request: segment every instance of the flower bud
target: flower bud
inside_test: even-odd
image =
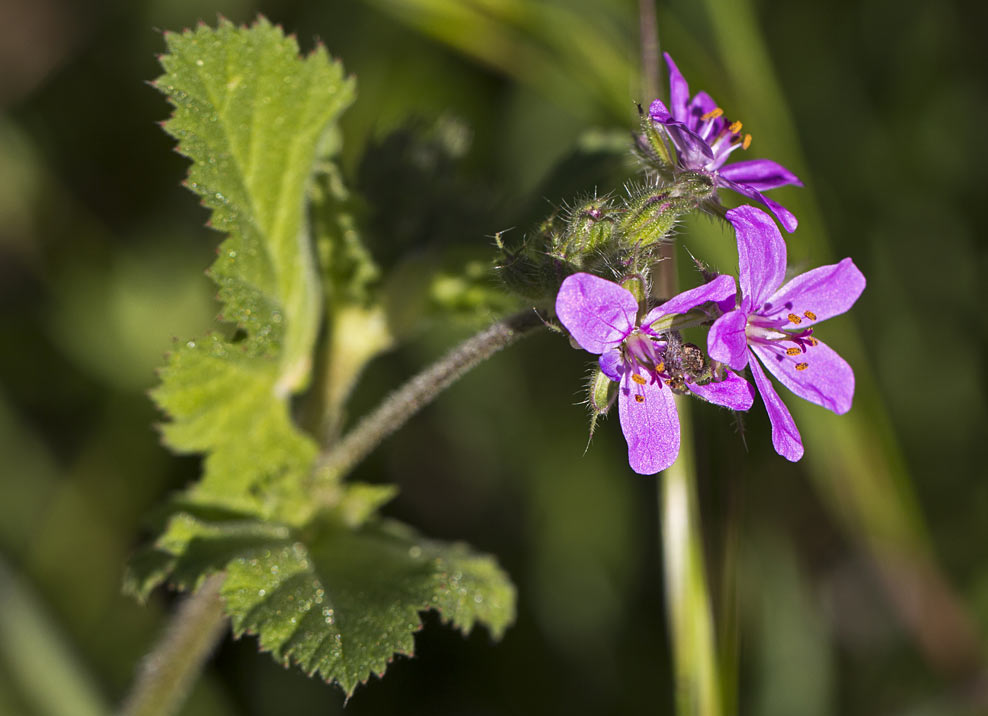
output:
[[[632,190],[626,202],[626,210],[619,224],[622,241],[627,249],[638,248],[646,248],[658,244],[669,236],[680,216],[685,213],[682,199],[671,197],[667,187],[641,187]]]
[[[585,257],[598,254],[603,251],[610,245],[617,215],[611,201],[607,197],[601,198],[595,197],[579,204],[570,211],[563,239],[563,249],[566,259],[578,266],[582,267]]]

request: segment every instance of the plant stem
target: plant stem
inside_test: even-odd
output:
[[[335,481],[350,471],[378,445],[465,373],[495,353],[511,344],[527,333],[543,325],[541,318],[532,310],[526,310],[496,323],[462,343],[437,362],[409,380],[406,384],[387,397],[375,410],[365,417],[337,443],[320,457],[316,471],[321,481]]]
[[[711,600],[704,565],[704,550],[700,527],[696,480],[688,399],[677,398],[681,427],[681,448],[677,461],[662,474],[660,506],[668,616],[675,668],[677,713],[681,716],[720,716],[722,709]]]
[[[642,89],[643,93],[642,101],[649,102],[658,96],[659,88],[659,44],[655,0],[639,0],[639,21],[641,52]]]
[[[203,666],[225,631],[226,622],[219,593],[224,577],[215,575],[206,580],[199,589],[185,600],[169,624],[163,637],[140,665],[137,680],[121,709],[122,716],[167,716],[175,713],[180,709]]]

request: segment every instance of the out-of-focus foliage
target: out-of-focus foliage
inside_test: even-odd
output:
[[[159,74],[160,28],[179,29],[223,15],[249,23],[260,9],[310,48],[317,36],[360,82],[360,98],[342,119],[341,179],[369,207],[377,206],[363,163],[370,147],[392,147],[391,131],[453,120],[470,132],[470,146],[448,169],[465,195],[439,217],[446,249],[428,243],[387,290],[397,306],[437,294],[412,288],[439,265],[458,282],[461,265],[487,266],[497,230],[519,238],[563,200],[585,192],[621,189],[621,154],[584,152],[582,138],[620,136],[636,127],[637,75],[637,3],[630,0],[289,2],[140,0],[73,6],[48,0],[13,0],[0,21],[0,388],[0,555],[44,631],[19,633],[65,660],[42,684],[23,679],[8,650],[0,651],[0,712],[48,715],[51,693],[77,693],[98,706],[119,701],[173,601],[159,593],[143,608],[119,593],[123,563],[148,534],[142,515],[200,474],[198,460],[170,457],[149,425],[161,419],[147,398],[164,351],[206,329],[215,311],[209,281],[198,272],[212,261],[218,235],[201,228],[208,217],[178,184],[188,165],[156,125],[168,107],[145,83]],[[968,3],[739,3],[746,25],[719,4],[677,1],[659,5],[660,40],[695,86],[705,88],[754,133],[752,151],[792,166],[808,186],[779,193],[802,220],[788,247],[793,260],[809,266],[850,255],[870,279],[856,311],[860,334],[828,325],[828,339],[857,367],[872,362],[874,381],[862,399],[888,406],[886,426],[859,425],[870,445],[898,444],[933,557],[970,612],[978,636],[988,631],[988,572],[985,568],[985,327],[979,279],[988,255],[980,215],[986,167],[984,7]],[[416,660],[398,659],[385,679],[356,690],[346,713],[627,713],[672,711],[672,693],[659,581],[655,483],[626,473],[618,426],[602,420],[585,458],[586,414],[578,405],[585,359],[554,335],[531,338],[471,374],[389,442],[357,472],[362,481],[399,483],[402,494],[384,510],[428,534],[465,540],[497,556],[518,585],[519,620],[497,647],[480,631],[467,640],[431,622],[416,638]],[[743,559],[741,713],[976,714],[968,674],[939,667],[889,606],[888,590],[847,530],[842,491],[821,499],[804,463],[793,467],[772,453],[764,414],[756,406],[739,435],[722,412],[696,415],[702,515],[714,559],[724,515],[739,515]],[[341,694],[257,654],[256,640],[226,641],[184,711],[188,714],[341,713]],[[464,334],[454,323],[411,329],[408,343],[367,365],[345,423]],[[707,237],[690,249],[722,270],[734,270],[730,236],[703,219]],[[948,634],[936,602],[925,609],[930,633]],[[364,232],[398,217],[366,221],[359,205],[351,208]],[[473,322],[492,312],[479,300],[468,305]],[[823,419],[820,450],[837,451]],[[887,508],[881,491],[869,499],[879,512]],[[363,239],[388,246],[386,233]]]

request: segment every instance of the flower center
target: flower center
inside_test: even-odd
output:
[[[625,340],[624,347],[625,354],[632,368],[631,380],[640,385],[645,385],[649,383],[649,379],[637,372],[639,366],[656,381],[662,384],[662,374],[665,370],[665,366],[660,348],[651,337],[637,329]]]
[[[810,310],[805,310],[801,316],[792,311],[791,305],[771,314],[753,314],[749,317],[745,332],[749,344],[757,344],[770,348],[782,361],[782,356],[793,358],[806,354],[809,349],[816,346],[819,341],[812,336],[813,328],[796,328],[806,321],[816,321],[817,315]],[[798,361],[795,365],[795,370],[804,371],[810,366],[808,361]]]
[[[752,140],[751,134],[741,134],[742,125],[741,121],[728,122],[721,108],[717,107],[700,116],[700,122],[697,127],[697,133],[710,147],[714,156],[713,160],[709,164],[709,168],[714,169],[719,168],[726,160],[728,156],[738,148],[745,150],[749,148]]]

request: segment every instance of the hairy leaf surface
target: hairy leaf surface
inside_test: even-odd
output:
[[[420,612],[435,608],[447,622],[466,633],[479,621],[498,639],[514,618],[515,592],[508,578],[491,557],[473,552],[464,545],[425,540],[405,526],[389,520],[371,519],[359,525],[347,524],[342,512],[322,516],[301,531],[231,515],[217,521],[186,513],[176,514],[154,548],[132,564],[127,589],[141,597],[166,579],[180,588],[191,588],[216,571],[226,571],[222,594],[236,634],[257,634],[261,646],[277,659],[338,683],[348,694],[373,674],[381,675],[396,654],[412,655],[414,648],[414,633],[422,627]],[[363,502],[375,490],[361,485],[352,500]]]
[[[213,212],[210,225],[228,234],[209,273],[219,286],[224,319],[237,327],[233,340],[214,335],[179,347],[172,355],[152,396],[171,419],[162,429],[166,443],[177,451],[207,453],[204,478],[192,491],[204,502],[288,519],[302,497],[298,492],[317,452],[314,443],[293,426],[287,400],[307,385],[323,304],[322,291],[307,220],[307,198],[313,170],[330,138],[337,117],[353,99],[353,84],[321,47],[302,60],[296,42],[262,19],[249,28],[237,28],[225,20],[215,29],[204,26],[179,34],[166,34],[168,52],[160,59],[166,73],[155,82],[175,108],[164,128],[179,141],[178,151],[193,160],[187,183]]]

